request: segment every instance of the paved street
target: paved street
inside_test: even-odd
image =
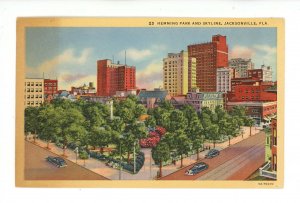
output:
[[[248,138],[221,151],[220,155],[214,158],[210,159],[204,159],[200,160],[203,161],[209,165],[208,169],[198,174],[193,176],[189,176],[185,175],[185,171],[190,168],[193,164],[182,169],[176,172],[169,175],[163,177],[162,180],[221,180],[243,180],[248,177],[264,163],[265,133],[261,132]]]
[[[108,179],[87,169],[71,162],[66,160],[68,166],[63,168],[58,168],[45,160],[46,156],[57,156],[57,155],[45,149],[30,142],[25,142],[25,180],[105,180]]]
[[[122,170],[121,177],[122,180],[152,180],[156,179],[156,176],[159,169],[154,163],[153,159],[150,160],[151,154],[151,149],[142,149],[145,155],[145,161],[144,165],[138,174],[132,174]],[[114,180],[119,180],[119,170],[106,166],[104,162],[91,158],[87,160],[86,159],[85,166],[83,160],[78,159],[77,164],[90,170],[109,179]],[[164,166],[162,172],[164,176],[168,175],[180,169],[180,160],[176,162],[176,165],[172,164],[168,165],[169,166]],[[249,136],[249,128],[245,126],[244,131],[244,139],[240,136],[232,139],[231,142],[232,145],[248,138]],[[183,159],[183,165],[186,166],[192,164],[196,162],[196,155],[191,156]],[[67,149],[66,151],[67,159],[76,164],[76,157],[75,153],[71,150]],[[51,151],[57,154],[61,155],[63,152],[63,150],[52,143],[51,145]],[[228,147],[228,141],[216,144],[216,148],[221,150]],[[40,140],[37,140],[37,144],[45,148],[46,143]],[[206,150],[200,153],[200,158],[204,158],[204,157],[208,150]],[[213,147],[213,143],[205,143],[204,146],[208,146]],[[260,132],[253,127],[252,134]],[[30,160],[32,158],[26,157]]]

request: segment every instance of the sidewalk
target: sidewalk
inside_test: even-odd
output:
[[[150,160],[151,154],[151,149],[145,148],[140,150],[145,153],[145,160],[144,165],[137,174],[133,174],[123,171],[121,173],[121,180],[154,180],[156,176],[159,169],[158,166],[154,165],[154,162],[152,158]],[[104,162],[91,158],[85,161],[84,165],[84,161],[78,158],[77,163],[78,164],[109,179],[115,180],[119,180],[119,175],[120,171],[116,169],[106,166]],[[175,165],[171,164],[163,167],[162,169],[163,177],[178,170],[180,166],[180,160],[178,160]],[[240,136],[231,139],[231,145],[239,142],[249,137],[249,133],[250,131],[248,127],[244,127],[244,139]],[[66,158],[72,162],[76,163],[76,154],[71,149],[66,149],[65,152],[67,156]],[[183,158],[183,165],[186,166],[195,163],[197,155],[196,154],[189,157]],[[57,154],[61,155],[63,154],[63,150],[55,145],[54,143],[49,144],[51,151]],[[216,148],[220,150],[224,149],[224,148],[228,147],[228,140],[223,143],[216,143]],[[41,140],[37,139],[36,144],[46,148],[47,143]],[[200,160],[204,157],[208,150],[199,153]],[[204,146],[210,146],[211,150],[213,147],[213,143],[204,143]],[[253,126],[252,131],[253,135],[259,132],[259,130],[256,130]]]

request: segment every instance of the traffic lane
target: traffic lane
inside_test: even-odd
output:
[[[211,159],[203,159],[198,162],[203,161],[209,165],[208,169],[197,174],[192,176],[185,175],[185,171],[193,166],[195,163],[185,167],[173,173],[163,177],[159,180],[194,180],[207,173],[222,164],[237,156],[242,153],[246,151],[250,148],[256,145],[258,145],[264,143],[265,139],[265,133],[261,132],[248,138],[221,151],[219,156],[215,157]]]
[[[87,169],[76,164],[70,161],[65,159],[68,166],[63,168],[59,168],[52,164],[48,162],[45,158],[49,156],[57,156],[57,155],[41,147],[29,142],[25,142],[25,170],[24,172],[25,180],[108,180],[108,179]]]
[[[263,144],[250,148],[250,149],[236,157],[225,163],[219,166],[213,170],[199,177],[198,180],[227,180],[231,179],[229,177],[237,173],[239,173],[243,172],[247,164],[251,163],[252,164],[256,164],[260,159],[262,156],[264,159],[264,146]],[[259,163],[260,166],[263,163]]]

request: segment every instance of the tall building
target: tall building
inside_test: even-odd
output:
[[[100,96],[112,96],[116,94],[116,91],[121,91],[125,90],[136,89],[135,67],[136,66],[129,66],[117,63],[117,64],[112,63],[112,61],[108,59],[104,59],[106,60],[98,60],[97,63],[97,95]]]
[[[189,52],[183,51],[179,52],[181,53],[169,53],[167,58],[164,58],[163,61],[164,66],[163,67],[164,89],[166,89],[171,96],[184,95],[188,92],[189,88],[191,88],[195,86],[195,58],[190,58],[189,60],[188,53]]]
[[[196,84],[199,89],[203,92],[217,92],[216,81],[217,67],[228,67],[228,47],[226,41],[226,36],[218,35],[213,35],[212,38],[212,42],[198,44],[188,45],[188,53],[189,57],[192,57],[196,58]]]
[[[24,98],[25,98],[24,102],[25,108],[31,106],[31,107],[35,107],[39,106],[44,103],[44,79],[42,78],[25,78],[25,87],[24,89],[25,93]]]
[[[234,58],[229,60],[229,67],[233,69],[233,78],[244,78],[248,77],[248,70],[253,70],[254,68],[254,64],[251,60],[251,59],[238,58]]]
[[[233,70],[231,68],[225,67],[223,68],[218,68],[217,71],[217,92],[221,92],[226,93],[230,91],[231,91],[231,80],[233,76]]]
[[[44,94],[47,95],[53,95],[58,93],[58,82],[57,80],[45,79],[44,80]]]

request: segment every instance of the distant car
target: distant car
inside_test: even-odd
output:
[[[216,149],[213,149],[209,150],[209,151],[205,156],[205,158],[212,158],[219,155],[220,153],[220,151]]]
[[[196,164],[192,167],[193,168],[188,169],[185,174],[188,175],[194,175],[199,173],[207,169],[208,169],[208,164],[204,163],[205,162],[201,162]]]
[[[54,165],[59,168],[64,167],[68,166],[67,165],[66,161],[60,157],[58,157],[48,156],[46,159],[46,160]]]

